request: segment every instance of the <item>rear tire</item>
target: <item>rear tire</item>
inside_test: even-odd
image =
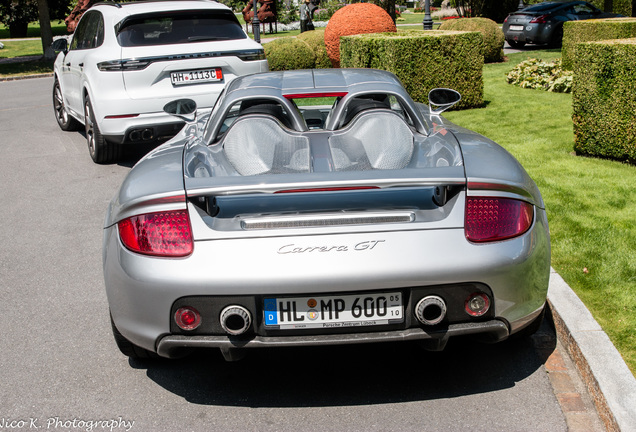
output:
[[[89,97],[87,94],[84,99],[85,128],[86,138],[90,156],[95,163],[104,164],[116,162],[121,156],[122,149],[120,145],[108,142],[103,136],[100,131],[96,121],[92,105]]]
[[[508,43],[512,48],[517,49],[523,48],[526,44],[527,43],[523,42],[512,40],[507,40]]]
[[[69,115],[66,109],[60,85],[57,76],[54,81],[52,96],[55,115],[59,127],[64,131],[74,131],[79,129],[80,123],[76,119]]]
[[[111,315],[111,324],[114,337],[116,343],[120,351],[125,355],[132,359],[141,360],[150,360],[162,358],[158,354],[140,347],[134,344],[128,340],[119,332],[114,323]]]

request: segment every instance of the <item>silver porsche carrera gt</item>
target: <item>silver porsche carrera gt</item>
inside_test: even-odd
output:
[[[148,154],[133,167],[108,208],[104,224],[103,269],[115,340],[122,353],[134,358],[177,357],[195,348],[219,348],[227,360],[239,359],[249,348],[419,340],[428,349],[441,351],[451,336],[472,335],[486,342],[502,341],[515,334],[529,334],[537,330],[544,316],[550,265],[550,245],[545,206],[535,183],[509,153],[489,139],[448,122],[439,114],[460,100],[460,94],[446,88],[431,91],[428,106],[413,102],[395,75],[379,70],[337,69],[276,72],[243,76],[229,83],[211,112],[197,112],[193,101],[179,100],[166,105],[166,111],[188,121],[178,136]]]

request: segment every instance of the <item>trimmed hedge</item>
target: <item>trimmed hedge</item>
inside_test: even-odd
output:
[[[573,117],[575,142],[574,149],[579,154],[608,158],[636,163],[636,38],[628,39],[583,43],[576,46],[577,56],[574,63]]]
[[[314,68],[331,68],[332,65],[327,52],[324,38],[325,28],[321,28],[311,31],[306,31],[297,36],[297,38],[305,42],[313,51],[316,57]]]
[[[438,30],[474,31],[481,32],[484,39],[484,63],[502,62],[504,55],[503,47],[505,39],[503,31],[496,22],[490,19],[477,17],[478,18],[467,18],[448,20],[442,23]]]
[[[632,0],[612,0],[612,10],[607,12],[612,12],[620,14],[627,16],[632,16]],[[605,10],[605,6],[606,0],[590,0],[588,1],[601,10]]]
[[[305,41],[290,37],[287,37],[274,40],[263,45],[266,57],[268,61],[270,70],[275,71],[301,69],[307,69],[314,68],[316,61],[316,55],[312,49]]]
[[[571,70],[576,56],[575,49],[578,44],[584,42],[631,38],[636,37],[636,18],[610,18],[606,19],[575,21],[564,22],[564,29],[562,48],[563,68]]]
[[[454,89],[461,93],[462,99],[456,108],[469,108],[483,106],[483,38],[481,33],[473,32],[408,30],[395,33],[384,33],[343,36],[340,40],[341,67],[371,68],[387,70],[395,74],[415,101],[428,103],[428,91],[434,88],[443,87]]]

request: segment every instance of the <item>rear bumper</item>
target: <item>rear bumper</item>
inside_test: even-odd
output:
[[[182,129],[185,124],[184,122],[154,123],[149,122],[142,118],[140,122],[134,122],[121,134],[104,134],[104,137],[111,143],[121,144],[158,143],[164,142],[174,137]],[[170,120],[174,120],[173,116]]]
[[[546,44],[551,42],[552,35],[554,31],[554,25],[536,24],[525,24],[523,30],[519,31],[513,31],[508,28],[504,29],[505,39],[519,42],[539,44]]]
[[[435,346],[443,346],[449,338],[454,336],[479,335],[489,342],[496,342],[506,339],[509,335],[508,326],[503,321],[494,319],[487,322],[451,324],[445,328],[432,330],[421,328],[412,328],[394,331],[366,333],[303,336],[283,336],[279,337],[263,336],[258,336],[248,339],[235,338],[227,336],[196,336],[170,335],[160,338],[157,347],[157,353],[164,357],[176,357],[181,350],[191,348],[219,348],[223,350],[251,348],[282,347],[315,346],[391,342],[400,341],[430,340],[435,342]]]
[[[124,337],[140,347],[169,356],[178,347],[201,346],[235,348],[237,343],[249,347],[303,344],[355,343],[382,340],[438,339],[459,334],[493,333],[497,341],[521,329],[535,318],[545,303],[550,271],[550,250],[545,211],[537,210],[534,226],[524,236],[498,243],[477,245],[467,242],[462,229],[426,230],[315,236],[230,239],[196,242],[193,255],[179,259],[160,259],[131,253],[122,246],[115,226],[106,229],[104,243],[104,271],[107,296],[115,324]],[[218,324],[218,311],[241,298],[254,304],[240,303],[252,312],[257,323],[262,317],[259,300],[264,296],[317,295],[379,291],[401,291],[405,293],[434,290],[446,293],[445,287],[458,285],[485,285],[493,294],[492,316],[476,322],[451,322],[447,328],[411,326],[407,321],[402,327],[378,328],[348,333],[310,334],[276,334],[259,332],[258,326],[244,339],[231,339],[212,329],[207,334],[195,335],[177,334],[174,330],[173,309],[181,298],[208,297],[218,300],[192,304],[197,308],[204,304],[211,309],[203,318]],[[355,245],[370,240],[382,240],[374,249],[340,251],[280,254],[280,247],[292,244],[319,246]],[[491,330],[493,320],[505,327],[505,332]],[[413,301],[405,310],[405,316],[412,313]],[[453,307],[463,313],[463,301]]]

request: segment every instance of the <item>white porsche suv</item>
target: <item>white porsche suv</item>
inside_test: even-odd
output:
[[[191,98],[202,108],[212,107],[226,83],[239,76],[268,70],[268,64],[261,45],[248,38],[232,11],[223,4],[207,0],[187,0],[183,1],[150,1],[126,3],[98,3],[83,14],[69,45],[65,38],[55,41],[54,47],[59,53],[54,66],[53,104],[58,125],[64,130],[75,130],[84,125],[90,154],[95,163],[111,163],[120,158],[123,145],[164,141],[175,135],[184,125],[162,111],[165,104],[178,98]]]

